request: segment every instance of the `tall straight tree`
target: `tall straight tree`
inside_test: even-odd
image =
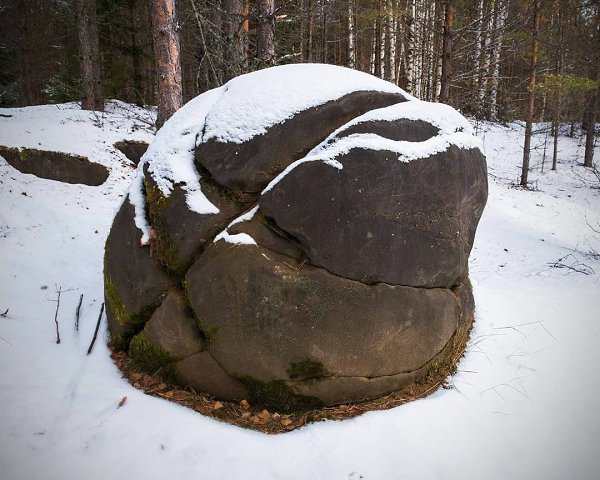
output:
[[[243,0],[223,0],[223,35],[224,39],[223,54],[223,83],[245,72],[247,63],[246,44],[246,40],[244,14],[245,6]]]
[[[530,148],[535,102],[535,93],[536,77],[538,54],[539,41],[538,37],[540,28],[541,6],[541,0],[534,0],[533,5],[533,27],[530,62],[529,89],[528,107],[526,114],[526,123],[523,155],[522,170],[520,184],[523,187],[527,187],[530,158]]]
[[[158,129],[180,108],[183,102],[182,89],[182,80],[180,58],[180,43],[175,6],[175,0],[152,0],[152,15],[154,52],[157,81],[157,95],[158,113],[156,125]]]
[[[442,62],[441,85],[439,99],[440,102],[447,103],[449,99],[449,92],[451,73],[452,49],[452,33],[454,18],[454,9],[453,0],[446,0],[445,4],[442,53]]]
[[[101,66],[99,50],[98,30],[96,14],[96,0],[75,0],[75,5],[77,26],[79,45],[80,69],[82,92],[82,108],[86,110],[91,110],[104,111],[104,104],[102,95]]]
[[[257,14],[256,51],[256,61],[259,68],[269,67],[273,65],[275,60],[275,43],[274,22],[275,0],[257,0]]]

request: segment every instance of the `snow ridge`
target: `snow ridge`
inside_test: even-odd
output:
[[[258,205],[235,219],[221,232],[215,237],[213,243],[215,243],[220,240],[223,240],[231,244],[257,245],[256,241],[249,235],[247,233],[229,234],[228,229],[234,225],[240,223],[251,220],[259,208]]]
[[[166,197],[170,196],[175,185],[180,185],[182,189],[186,191],[186,202],[191,211],[201,214],[216,214],[220,211],[215,205],[211,203],[201,190],[200,181],[200,175],[194,164],[194,154],[196,139],[204,127],[207,115],[211,108],[226,91],[225,87],[220,87],[206,92],[190,101],[174,114],[157,133],[155,138],[142,158],[138,167],[137,175],[132,184],[129,193],[129,199],[135,209],[135,224],[142,232],[142,245],[148,244],[150,237],[150,227],[148,223],[143,190],[144,186],[144,167],[148,164],[148,170],[162,194]]]
[[[396,104],[383,108],[370,111],[352,120],[335,131],[322,142],[310,151],[307,156],[291,164],[267,185],[262,194],[268,192],[287,175],[301,164],[312,161],[320,161],[340,170],[344,167],[336,158],[358,148],[367,150],[390,151],[398,154],[398,161],[407,162],[424,158],[446,151],[451,146],[468,149],[477,148],[483,151],[483,145],[480,139],[473,135],[473,128],[465,118],[453,108],[447,105],[415,100]],[[402,119],[419,120],[430,123],[441,131],[437,135],[422,142],[400,141],[393,140],[373,133],[358,133],[339,138],[338,135],[352,126],[371,121],[393,121]]]

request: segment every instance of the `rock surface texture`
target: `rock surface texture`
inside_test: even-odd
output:
[[[486,160],[468,122],[451,107],[418,101],[395,86],[359,72],[326,65],[289,65],[244,75],[187,103],[159,132],[140,162],[136,181],[116,217],[106,245],[105,280],[109,327],[115,344],[127,349],[139,367],[225,400],[247,400],[286,409],[359,401],[386,394],[422,379],[431,369],[456,357],[452,354],[465,342],[473,318],[474,304],[468,276],[468,259],[477,226],[487,198]]]

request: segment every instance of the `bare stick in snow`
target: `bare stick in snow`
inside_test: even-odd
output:
[[[6,311],[5,311],[2,313],[0,313],[0,317],[6,318],[9,311],[9,308],[7,308]]]
[[[57,320],[60,303],[60,298],[62,290],[62,287],[60,287],[56,290],[57,296],[57,298],[56,303],[57,303],[54,320],[56,325],[56,344],[60,344],[59,324],[58,319]]]
[[[93,348],[94,344],[96,340],[104,309],[104,303],[102,303],[100,312],[95,329],[94,335],[86,355],[89,355],[91,352]]]
[[[78,305],[76,310],[75,329],[78,333],[79,322],[81,305],[82,305],[83,294],[81,294],[80,297]]]

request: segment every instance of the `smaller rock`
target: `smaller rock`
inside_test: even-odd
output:
[[[241,384],[229,376],[219,365],[206,350],[186,358],[177,363],[177,371],[180,378],[184,383],[189,385],[196,390],[202,392],[209,392],[213,395],[224,400],[239,400],[245,396],[245,390]]]
[[[73,184],[82,184],[92,186],[97,186],[103,184],[111,173],[107,167],[90,161],[87,157],[59,152],[25,148],[12,148],[0,146],[0,153],[10,165],[23,173],[30,174],[43,178]]]
[[[148,143],[140,141],[128,140],[125,140],[114,143],[114,147],[125,155],[130,161],[137,166],[141,158],[146,151],[148,147]]]
[[[206,349],[206,342],[188,309],[182,296],[174,292],[169,294],[147,323],[144,329],[144,336],[150,342],[166,351],[172,359],[179,360],[197,353]]]

